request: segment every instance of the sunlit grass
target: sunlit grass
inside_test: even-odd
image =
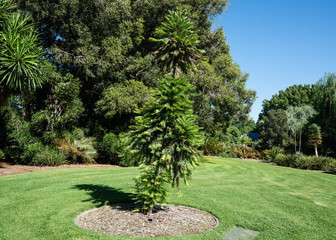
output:
[[[236,226],[262,232],[257,239],[336,239],[336,226],[335,222],[336,210],[336,176],[332,175],[270,165],[258,162],[253,162],[234,159],[209,158],[209,162],[197,168],[189,187],[182,187],[182,194],[181,198],[173,189],[170,199],[170,203],[191,206],[211,212],[221,221],[216,229],[201,235],[159,239],[222,239],[225,232]],[[0,239],[132,239],[129,237],[111,236],[95,233],[82,229],[74,224],[75,216],[88,209],[110,203],[130,201],[133,183],[132,178],[140,172],[137,168],[82,168],[80,169],[64,169],[52,170],[0,177]]]

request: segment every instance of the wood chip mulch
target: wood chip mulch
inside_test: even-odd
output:
[[[137,212],[133,212],[135,205],[131,203],[122,203],[101,207],[86,211],[77,216],[74,222],[81,227],[89,230],[111,235],[120,235],[136,237],[153,237],[174,236],[178,236],[198,234],[208,231],[216,227],[219,221],[214,216],[209,213],[193,208],[175,205],[157,205],[151,214],[146,215]]]
[[[52,169],[73,168],[113,168],[120,167],[115,165],[101,164],[78,164],[62,165],[53,167],[45,166],[37,166],[17,165],[4,162],[0,162],[0,176],[3,175],[8,175],[19,174],[29,172],[40,171]]]

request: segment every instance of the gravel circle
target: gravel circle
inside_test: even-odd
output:
[[[135,205],[131,203],[121,203],[93,209],[83,212],[75,218],[75,223],[81,227],[96,232],[112,235],[120,235],[136,237],[152,237],[175,236],[198,234],[208,231],[214,228],[218,225],[218,221],[212,214],[193,208],[176,205],[156,205],[152,213],[147,215],[133,211]]]

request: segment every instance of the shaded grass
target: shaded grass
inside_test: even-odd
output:
[[[253,162],[234,159],[208,158],[208,163],[198,168],[195,172],[189,187],[181,187],[182,198],[173,189],[169,203],[195,207],[212,213],[220,220],[220,224],[215,230],[199,235],[192,236],[159,238],[157,239],[223,239],[224,233],[236,226],[262,232],[257,239],[336,239],[336,227],[335,223],[336,209],[336,176],[320,173],[269,165],[258,162]],[[132,178],[140,173],[137,168],[86,168],[84,169],[64,169],[52,170],[0,177],[0,239],[134,239],[129,237],[103,235],[82,229],[74,224],[74,219],[79,213],[92,208],[108,204],[131,201],[133,183]]]

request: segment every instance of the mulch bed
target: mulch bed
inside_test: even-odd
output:
[[[183,206],[173,205],[157,205],[151,214],[146,215],[137,212],[133,212],[135,205],[132,203],[121,203],[97,208],[84,212],[76,217],[75,223],[81,227],[89,230],[111,235],[120,235],[136,237],[153,237],[174,236],[178,236],[198,234],[208,231],[216,227],[219,221],[211,214],[197,209]]]
[[[120,167],[115,165],[101,164],[80,164],[62,165],[53,167],[45,166],[37,166],[17,165],[4,162],[0,162],[0,176],[3,175],[10,175],[23,173],[30,172],[47,170],[52,169],[74,168],[113,168]]]

